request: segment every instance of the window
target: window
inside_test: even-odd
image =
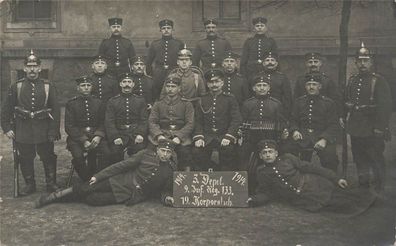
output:
[[[219,27],[224,29],[247,30],[249,27],[249,1],[237,0],[202,0],[198,1],[193,1],[193,30],[202,32],[203,28],[202,24],[203,20],[210,18],[216,18],[219,22]]]
[[[31,33],[38,32],[60,32],[60,19],[61,13],[60,9],[61,5],[61,0],[10,0],[11,4],[10,9],[11,9],[10,14],[5,17],[6,21],[4,22],[5,28],[4,27],[5,32],[27,32]]]

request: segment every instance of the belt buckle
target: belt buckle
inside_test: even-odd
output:
[[[306,130],[310,133],[313,133],[315,131],[312,129],[308,129]]]
[[[87,132],[89,132],[93,129],[90,127],[86,127],[85,130]]]
[[[120,66],[120,62],[118,60],[116,63],[115,61],[115,66],[118,67]]]
[[[217,128],[212,128],[212,131],[216,133],[218,130]]]
[[[216,67],[216,63],[211,63],[211,67],[214,68]]]
[[[176,129],[176,125],[171,124],[170,126],[169,124],[170,130],[175,130]]]
[[[30,112],[30,118],[33,119],[34,117],[34,112]]]
[[[132,126],[130,125],[125,125],[125,128],[128,129]]]
[[[164,69],[169,69],[169,65],[164,65],[164,67],[163,65]]]
[[[262,64],[263,61],[260,59],[258,59],[257,62],[258,64]]]

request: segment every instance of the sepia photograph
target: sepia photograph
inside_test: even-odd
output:
[[[333,246],[396,246],[396,0],[0,0],[0,246],[154,245]]]

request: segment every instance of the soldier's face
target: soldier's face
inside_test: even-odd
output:
[[[213,92],[217,92],[221,91],[224,84],[224,82],[222,78],[218,77],[216,77],[212,78],[209,82],[208,80],[207,85],[210,91]]]
[[[112,25],[110,26],[111,32],[113,35],[119,35],[121,34],[122,26],[120,25]]]
[[[180,85],[178,85],[171,83],[166,83],[165,86],[165,90],[168,96],[175,96],[179,94],[181,90],[181,89]]]
[[[262,82],[258,82],[260,83],[256,83],[253,87],[253,91],[257,94],[255,95],[262,96],[267,95],[269,93],[270,89],[270,85],[268,83]]]
[[[145,65],[144,62],[140,61],[135,62],[132,66],[132,69],[135,74],[143,74],[145,69]]]
[[[177,63],[180,68],[184,70],[185,70],[191,67],[192,63],[191,59],[189,58],[178,58]]]
[[[97,61],[96,61],[92,64],[92,68],[94,72],[94,73],[99,74],[103,74],[107,68],[107,63],[105,61],[99,60]]]
[[[172,36],[173,31],[173,27],[171,26],[163,26],[160,28],[160,32],[163,34],[161,35],[167,37]]]
[[[25,72],[28,79],[33,80],[37,79],[39,76],[40,71],[41,73],[41,66],[39,65],[25,65],[24,68],[24,72]]]
[[[266,57],[268,58],[265,58],[263,62],[263,67],[264,65],[265,69],[270,70],[275,70],[277,68],[278,64],[277,60],[275,58],[271,57]]]
[[[205,30],[207,34],[207,36],[215,36],[217,33],[217,26],[214,24],[209,24],[205,26]]]
[[[360,58],[356,59],[356,66],[358,67],[359,71],[364,72],[370,71],[373,65],[372,60],[371,58]]]
[[[268,30],[266,24],[262,23],[258,23],[254,25],[254,29],[257,34],[265,34],[267,31]]]
[[[278,156],[278,151],[273,148],[264,148],[259,154],[260,159],[264,161],[266,163],[271,163],[275,162],[275,161]]]
[[[311,72],[315,72],[320,71],[320,69],[322,65],[322,61],[319,59],[310,59],[306,61],[306,66],[309,70]]]
[[[308,95],[318,95],[320,93],[321,85],[321,84],[315,81],[308,81],[307,83],[306,81],[305,88],[306,90]]]
[[[134,86],[134,81],[132,79],[126,78],[127,79],[123,79],[120,83],[121,91],[124,93],[132,93],[132,90]]]
[[[172,155],[172,151],[170,149],[164,148],[157,148],[157,154],[160,160],[160,161],[164,162],[169,161]]]
[[[92,84],[90,83],[80,83],[77,87],[78,92],[83,95],[86,96],[90,95],[92,90]]]
[[[228,73],[233,73],[235,70],[237,66],[236,60],[233,58],[225,58],[223,61],[222,65],[224,69],[225,72]]]

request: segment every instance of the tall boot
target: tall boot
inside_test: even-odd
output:
[[[33,160],[29,160],[21,158],[20,159],[20,167],[22,175],[25,181],[26,185],[24,188],[19,191],[19,195],[24,196],[26,196],[36,192],[36,185],[34,175],[34,164]]]
[[[57,161],[57,157],[58,156],[54,155],[49,158],[44,160],[43,159],[44,171],[45,171],[46,185],[47,192],[53,192],[61,188],[56,184],[56,171]]]
[[[85,159],[81,158],[74,158],[76,159],[72,159],[72,161],[71,161],[74,168],[81,180],[86,181],[87,181],[90,179],[90,175],[87,167]]]
[[[50,193],[49,195],[45,194],[41,195],[39,199],[35,201],[35,208],[40,208],[45,206],[51,203],[58,201],[62,198],[72,193],[73,191],[73,187],[69,187],[69,188],[62,190]]]

